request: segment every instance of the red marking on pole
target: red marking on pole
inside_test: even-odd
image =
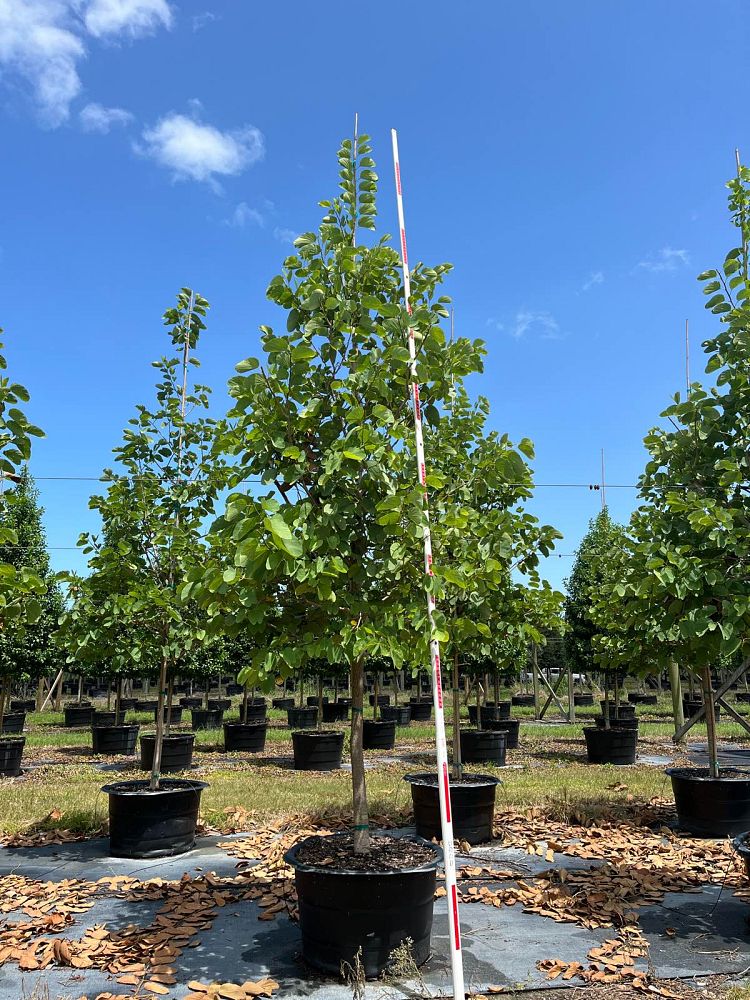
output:
[[[443,768],[443,776],[446,817],[446,822],[451,823],[451,810],[450,791],[447,767],[447,763],[444,763]]]
[[[426,487],[426,471],[425,464],[423,461],[420,465],[421,484]]]
[[[460,929],[458,913],[457,892],[455,883],[452,887],[452,905],[455,939],[455,947],[456,951],[461,951]]]
[[[400,167],[398,163],[395,165],[396,177],[396,182],[397,192],[400,197],[402,193],[401,184]]]

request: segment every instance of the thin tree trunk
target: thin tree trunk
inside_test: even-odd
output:
[[[715,706],[711,673],[710,667],[705,666],[702,673],[703,696],[706,718],[708,746],[709,765],[710,777],[719,778],[718,752],[717,743],[715,713]]]
[[[568,660],[567,668],[568,690],[568,723],[575,724],[575,708],[574,693],[572,669],[570,662]]]
[[[462,775],[462,765],[460,743],[460,701],[459,678],[459,658],[457,649],[453,656],[453,669],[452,702],[453,711],[452,726],[453,748],[453,781],[460,782]]]
[[[167,681],[167,659],[165,655],[162,660],[159,679],[156,721],[156,732],[151,776],[150,781],[150,789],[155,790],[159,788],[161,762],[164,733],[164,710],[165,692]]]
[[[317,694],[318,700],[317,725],[318,730],[322,730],[323,708],[323,679],[322,674],[318,674],[318,690]]]
[[[540,691],[538,671],[538,652],[536,642],[532,646],[532,659],[533,681],[534,709],[534,716],[537,721],[540,715]]]
[[[299,689],[298,693],[299,695],[299,707],[304,707],[304,694],[303,690],[304,688],[303,679],[300,674],[299,683]]]
[[[245,724],[247,723],[248,693],[248,688],[245,686],[243,690],[243,696],[241,717],[241,721]]]
[[[110,711],[111,707],[111,692],[112,686],[111,679],[107,679],[107,711]]]
[[[62,710],[62,693],[63,675],[61,671],[55,687],[54,704],[54,711],[59,712]]]
[[[115,725],[120,725],[123,721],[121,717],[122,677],[118,676],[116,683],[115,708]]]
[[[36,703],[36,709],[38,713],[41,709],[44,703],[44,698],[45,678],[40,677],[37,684]]]
[[[374,674],[374,696],[373,719],[377,720],[380,708],[379,701],[379,672],[376,670]]]
[[[7,707],[8,694],[10,681],[9,677],[4,677],[0,686],[0,734],[3,734],[3,727],[4,719]]]
[[[605,730],[609,730],[611,728],[610,723],[610,713],[609,709],[610,705],[609,700],[609,685],[608,678],[609,676],[606,670],[603,677],[604,689],[604,726]]]
[[[675,732],[679,731],[684,724],[684,714],[682,698],[682,689],[679,668],[675,660],[670,660],[669,665],[669,673],[671,692]]]
[[[494,672],[493,680],[494,690],[494,697],[495,707],[497,710],[500,700],[499,673],[497,669]]]
[[[350,751],[352,774],[353,816],[353,844],[355,853],[370,853],[369,819],[363,750],[363,707],[364,687],[363,664],[361,656],[350,665],[350,683],[352,703],[350,738]]]
[[[82,673],[79,677],[78,692],[78,703],[80,704],[82,700],[83,696],[83,677]]]
[[[172,706],[174,690],[174,678],[170,676],[168,684],[167,699],[165,735],[170,735],[172,714]]]
[[[476,726],[478,730],[482,729],[481,709],[482,705],[481,692],[481,685],[479,681],[479,677],[477,677],[476,682]]]

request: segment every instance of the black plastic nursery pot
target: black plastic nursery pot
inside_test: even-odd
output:
[[[287,722],[290,729],[311,729],[317,726],[318,709],[314,707],[293,707],[287,709]]]
[[[392,721],[365,719],[363,723],[363,749],[370,750],[391,750],[395,748],[396,732],[396,723]]]
[[[191,723],[193,731],[216,729],[221,727],[223,720],[223,709],[191,709]]]
[[[21,712],[28,713],[36,711],[36,701],[33,699],[11,699],[10,704],[10,708],[11,712]]]
[[[488,730],[460,730],[461,759],[466,763],[492,763],[502,767],[505,763],[507,744],[507,735],[504,731]]]
[[[121,698],[120,703],[121,711],[124,712],[131,710],[135,710],[139,699],[131,698]]]
[[[231,698],[218,698],[216,699],[208,698],[208,710],[214,710],[229,711],[232,706]]]
[[[92,728],[92,749],[94,753],[131,755],[135,754],[137,738],[140,726],[136,724],[112,725],[101,726],[94,724]]]
[[[0,737],[0,775],[8,777],[13,777],[18,776],[21,772],[21,767],[22,755],[25,744],[25,737]]]
[[[378,695],[378,707],[386,706],[390,705],[390,695]],[[369,702],[370,706],[375,706],[375,695],[371,694],[369,697]]]
[[[703,703],[702,699],[692,699],[683,697],[683,712],[685,719],[688,719],[703,707]],[[718,704],[714,704],[716,722],[720,719],[720,708]]]
[[[352,701],[351,697],[338,697],[336,701],[337,704],[343,705],[347,707],[351,707]]]
[[[232,696],[242,695],[244,689],[241,684],[232,683],[227,685],[226,689],[227,695]]]
[[[179,704],[181,708],[190,709],[200,709],[203,704],[203,698],[196,696],[185,696],[179,698]]]
[[[732,843],[733,848],[742,860],[745,868],[746,875],[750,880],[750,846],[747,844],[750,839],[750,832],[744,832],[734,839]]]
[[[512,696],[511,701],[512,705],[518,707],[534,707],[534,696],[527,694],[518,694]]]
[[[318,707],[319,703],[319,700],[317,696],[307,696],[306,703],[308,707]],[[323,696],[322,701],[324,705],[329,703],[329,696]]]
[[[272,707],[275,709],[287,710],[295,707],[295,703],[294,698],[289,698],[281,697],[281,698],[272,698]]]
[[[736,695],[736,701],[742,703],[750,703],[750,691],[746,691],[744,692],[738,692]]]
[[[264,700],[259,703],[248,702],[246,706],[240,705],[240,719],[244,722],[250,723],[259,722],[265,722],[267,715],[267,707]]]
[[[574,693],[574,705],[578,707],[592,707],[594,704],[594,696],[590,693]]]
[[[340,769],[343,749],[344,733],[339,731],[332,731],[314,730],[310,731],[293,732],[292,736],[295,770],[303,770],[328,771]]]
[[[92,726],[114,726],[116,723],[116,711],[94,710],[92,718]]]
[[[601,728],[584,728],[588,762],[594,764],[630,765],[635,763],[638,734],[638,729],[614,727],[609,729]]]
[[[632,692],[628,694],[628,701],[633,704],[656,705],[658,700],[656,694],[649,694],[637,692]]]
[[[193,733],[165,735],[163,739],[160,773],[172,773],[184,770],[191,766],[195,737]],[[140,736],[140,766],[142,770],[152,770],[156,736],[151,734]]]
[[[482,705],[480,715],[483,725],[493,720],[510,719],[511,702],[508,702],[497,705]],[[475,726],[477,721],[477,705],[470,705],[468,708],[469,720],[471,724]]]
[[[116,857],[139,858],[154,858],[180,855],[194,847],[201,793],[208,786],[206,782],[170,778],[161,780],[159,790],[151,791],[147,780],[122,781],[105,785],[102,789],[109,797],[110,855]]]
[[[182,721],[182,706],[173,704],[171,710],[170,725],[179,725]],[[166,704],[164,707],[164,718],[166,723],[168,711]],[[154,716],[155,722],[158,718],[158,707],[154,712]]]
[[[620,702],[619,706],[615,706],[614,701],[609,701],[609,712],[610,718],[635,718],[636,705],[628,702]],[[602,714],[606,712],[606,704],[604,700],[601,700],[600,703]]]
[[[240,722],[223,722],[225,750],[229,752],[248,752],[255,753],[262,752],[265,747],[268,723],[264,719],[251,721],[246,723]]]
[[[298,854],[310,837],[295,845],[285,854],[285,861],[295,869],[303,958],[313,967],[340,976],[342,961],[352,964],[359,949],[366,979],[376,979],[386,968],[394,950],[409,937],[414,960],[419,967],[429,958],[437,866],[443,858],[441,848],[416,837],[402,839],[427,845],[431,850],[432,858],[421,866],[388,871],[356,871],[304,864],[298,861]],[[339,838],[347,834],[332,834]]]
[[[450,802],[454,836],[473,844],[485,842],[492,839],[496,786],[501,782],[492,775],[465,774],[459,782],[450,780]],[[416,831],[418,835],[429,840],[442,840],[442,835],[437,774],[433,773],[406,774],[404,780],[410,783]]]
[[[136,711],[143,712],[153,713],[158,707],[158,699],[138,699],[136,702]]]
[[[0,729],[0,733],[7,734],[18,734],[22,733],[25,724],[26,712],[12,712],[4,715]]]
[[[64,707],[64,718],[65,726],[69,728],[83,726],[91,726],[94,711],[91,705],[86,705],[72,704]]]
[[[92,698],[106,698],[108,694],[107,688],[94,687],[90,687],[87,692],[88,696]]]
[[[409,726],[412,717],[410,704],[402,706],[382,706],[380,712],[381,718],[385,721],[394,721],[397,726]]]
[[[349,706],[338,702],[336,703],[323,703],[323,709],[322,722],[327,723],[340,722],[347,721],[349,717]]]
[[[736,768],[720,768],[719,778],[711,778],[707,768],[673,768],[666,771],[671,779],[677,814],[679,828],[696,836],[721,838],[736,835],[750,830],[750,771]]]
[[[636,718],[610,718],[609,722],[611,728],[638,730],[640,721]],[[605,720],[603,715],[595,717],[594,721],[597,727],[601,729],[605,728]]]
[[[518,749],[519,741],[520,719],[500,719],[498,720],[491,720],[486,723],[487,729],[494,731],[506,732],[506,749]]]
[[[419,722],[427,722],[431,720],[433,707],[432,702],[428,700],[418,701],[414,699],[410,699],[411,717],[412,721]]]

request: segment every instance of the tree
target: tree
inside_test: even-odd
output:
[[[404,309],[399,256],[383,239],[356,246],[354,235],[374,228],[376,177],[367,137],[359,138],[356,149],[346,140],[339,152],[340,196],[322,203],[326,214],[317,233],[304,233],[268,289],[268,298],[286,312],[285,332],[261,326],[265,362],[243,360],[229,387],[235,402],[226,444],[236,455],[242,475],[258,476],[269,490],[256,497],[234,492],[211,534],[215,558],[206,571],[194,570],[182,592],[186,599],[198,595],[222,629],[252,628],[256,652],[246,678],[289,673],[309,659],[322,658],[349,666],[352,701],[351,742],[354,850],[369,851],[369,827],[362,741],[363,671],[369,657],[390,656],[397,668],[428,629],[422,555],[423,491],[415,479],[407,329],[413,328],[418,348],[423,411],[428,424],[438,422],[456,384],[482,367],[483,345],[461,338],[449,343],[441,326],[448,310],[438,288],[451,267],[417,265],[412,272],[412,314]],[[437,614],[437,637],[446,639],[444,619]],[[428,476],[428,488],[440,484]]]
[[[644,440],[650,457],[639,483],[640,506],[632,516],[629,529],[631,537],[621,579],[610,582],[605,591],[610,615],[617,613],[622,631],[639,643],[662,667],[675,658],[701,677],[706,705],[711,775],[718,776],[711,667],[739,655],[747,666],[750,661],[750,518],[747,511],[750,488],[750,290],[748,245],[750,241],[750,170],[744,166],[729,184],[729,206],[740,244],[729,251],[720,267],[708,270],[698,276],[707,297],[706,308],[720,320],[717,333],[703,344],[707,359],[706,373],[716,380],[708,389],[695,382],[684,399],[678,393],[662,415],[667,424],[653,429]]]
[[[111,482],[105,494],[92,497],[89,506],[101,514],[104,536],[82,535],[79,543],[90,557],[91,576],[81,584],[89,606],[93,604],[100,622],[83,641],[100,643],[99,627],[105,628],[119,655],[128,658],[135,669],[148,670],[159,666],[158,711],[151,788],[158,788],[165,720],[164,708],[167,685],[185,654],[205,639],[205,616],[193,603],[180,600],[178,588],[191,568],[203,560],[205,527],[226,480],[224,459],[214,452],[217,422],[207,415],[211,390],[201,384],[190,385],[190,371],[200,366],[194,354],[208,307],[206,300],[185,287],[163,317],[175,355],[153,363],[160,375],[153,410],[141,404],[114,453],[123,475],[106,469],[105,478]]]

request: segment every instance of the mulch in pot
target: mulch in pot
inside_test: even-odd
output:
[[[365,872],[386,872],[418,867],[434,861],[434,848],[409,839],[384,836],[370,836],[370,854],[354,854],[352,833],[347,833],[332,837],[310,837],[297,853],[297,860],[306,865],[318,866],[334,870]]]

